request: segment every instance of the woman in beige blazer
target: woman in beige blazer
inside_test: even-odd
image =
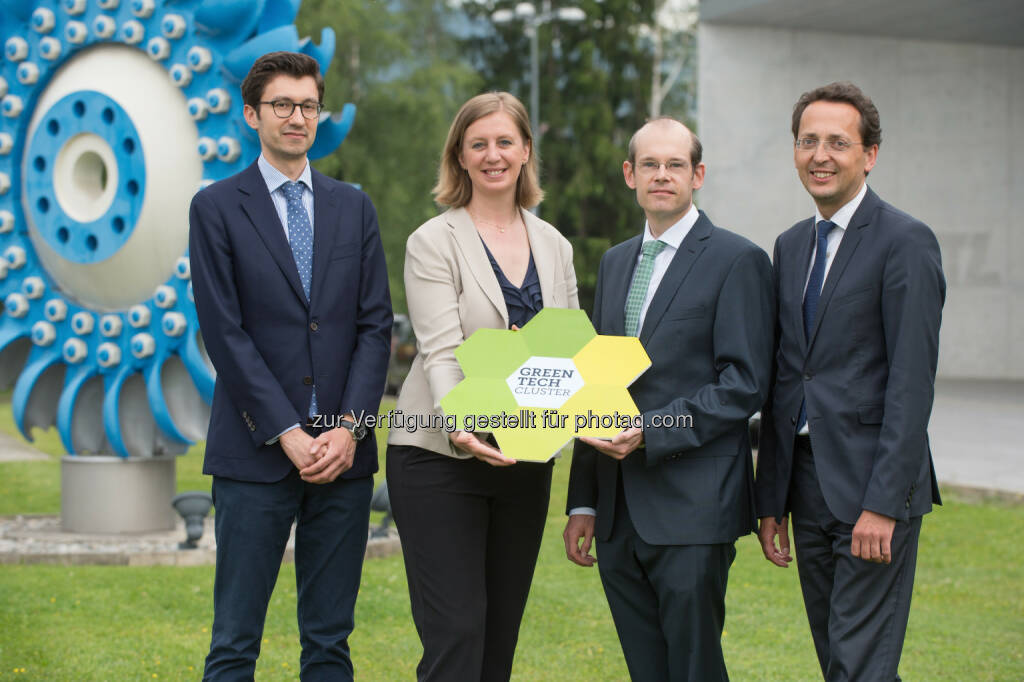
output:
[[[442,154],[435,200],[450,209],[420,226],[407,240],[404,286],[419,351],[400,393],[397,405],[409,424],[440,423],[440,400],[464,377],[453,351],[478,328],[519,329],[542,307],[579,307],[571,246],[555,228],[526,211],[542,199],[528,116],[522,104],[509,93],[488,93],[467,101],[454,119]],[[387,476],[392,509],[401,535],[413,616],[424,650],[416,672],[419,680],[509,680],[520,623],[542,538],[550,490],[552,464],[516,463],[478,434],[428,427],[391,430],[387,455]]]

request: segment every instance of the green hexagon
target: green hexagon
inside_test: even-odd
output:
[[[477,330],[462,344],[454,352],[457,359],[466,377],[494,378],[503,380],[531,356],[522,332],[496,329],[482,328]]]
[[[597,333],[584,310],[572,310],[552,308],[544,308],[528,322],[521,332],[526,341],[530,356],[562,357],[571,358],[589,342]]]
[[[455,415],[457,422],[457,429],[463,429],[465,415],[499,415],[503,412],[511,414],[515,413],[520,409],[507,385],[502,379],[467,377],[454,387],[441,401],[441,406],[446,415]]]
[[[537,408],[522,408],[522,412],[533,412],[536,416],[534,427],[516,428],[499,428],[493,432],[498,445],[507,456],[523,462],[546,462],[574,437],[572,426],[572,419],[567,419],[565,428],[543,427],[542,416],[544,410]]]
[[[548,461],[572,437],[582,435],[610,438],[622,427],[588,427],[576,432],[577,417],[591,415],[636,415],[637,409],[626,388],[651,362],[636,338],[598,336],[585,313],[579,310],[547,308],[541,311],[520,331],[479,329],[454,352],[466,377],[440,401],[444,412],[455,417],[459,429],[465,428],[467,415],[488,419],[504,415],[536,414],[532,425],[511,428],[499,424],[477,429],[491,431],[504,453],[514,459],[526,461]],[[586,383],[557,410],[519,406],[505,379],[531,357],[567,359],[580,362],[577,368]],[[553,411],[566,418],[564,423],[543,421],[543,414]]]

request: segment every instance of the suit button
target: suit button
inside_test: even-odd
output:
[[[313,384],[313,380],[311,376],[307,376],[303,377],[303,384],[307,385],[311,385]]]
[[[796,419],[795,417],[791,417],[790,422],[791,420],[791,425],[796,425]]]
[[[813,374],[809,372],[805,373],[803,377],[805,381],[809,381],[813,379]]]
[[[315,332],[317,331],[319,327],[318,322],[315,320],[310,323],[309,327],[311,331]]]
[[[250,422],[249,427],[250,431],[255,431],[255,425],[251,423]]]

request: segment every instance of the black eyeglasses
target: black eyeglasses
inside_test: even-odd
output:
[[[279,118],[286,119],[292,116],[296,107],[300,109],[304,118],[312,120],[318,118],[322,108],[322,104],[314,101],[307,101],[299,103],[284,99],[269,101],[261,101],[260,104],[266,104],[272,106],[275,115]]]

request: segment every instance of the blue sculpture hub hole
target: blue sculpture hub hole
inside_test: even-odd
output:
[[[145,158],[136,128],[125,110],[112,98],[96,91],[78,91],[65,96],[46,112],[28,145],[25,183],[26,201],[32,223],[49,246],[64,259],[76,263],[93,263],[103,261],[118,252],[132,235],[145,195]]]

